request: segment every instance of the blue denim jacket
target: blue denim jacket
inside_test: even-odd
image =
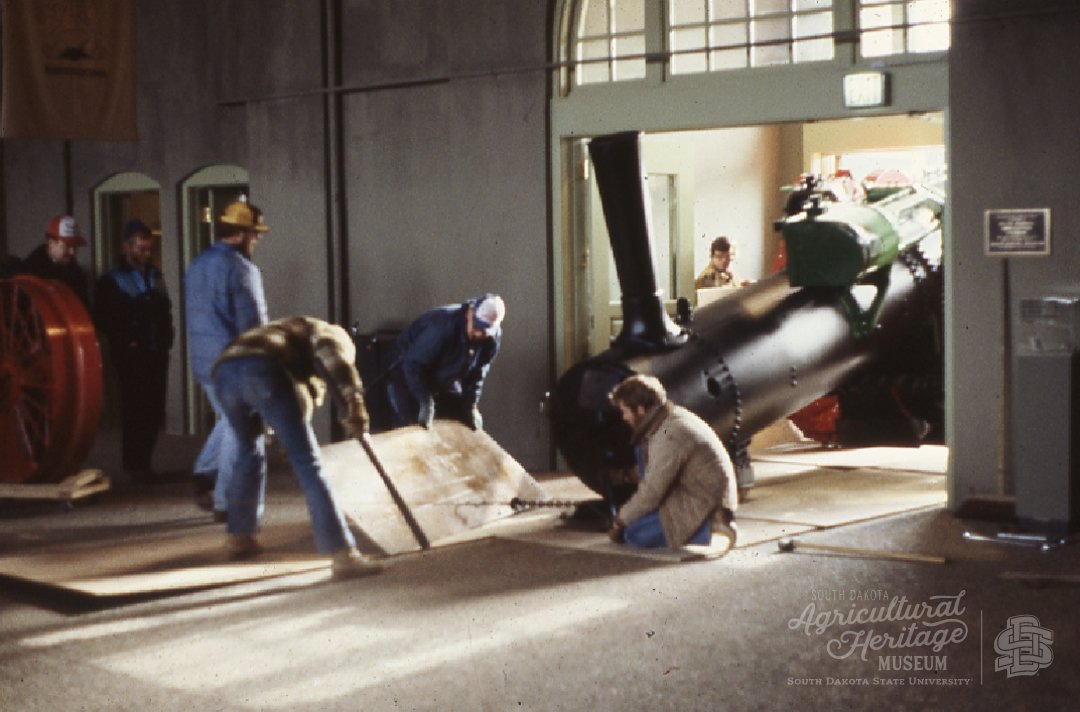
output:
[[[223,349],[238,335],[251,328],[268,323],[268,318],[260,270],[233,246],[222,242],[216,242],[192,261],[185,275],[186,319],[189,351],[193,375],[202,384],[210,383],[212,366]]]
[[[459,393],[466,403],[477,404],[491,363],[497,354],[501,341],[501,329],[491,338],[475,343],[468,340],[465,327],[466,313],[469,303],[437,307],[419,316],[401,333],[395,343],[393,368],[400,370],[409,389],[419,404],[438,393]]]

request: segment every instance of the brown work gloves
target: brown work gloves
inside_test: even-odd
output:
[[[350,402],[347,415],[343,418],[342,423],[347,432],[350,437],[359,437],[369,431],[369,419],[367,411],[362,399],[357,399]]]

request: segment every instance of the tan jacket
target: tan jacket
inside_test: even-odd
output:
[[[734,512],[737,507],[737,483],[732,461],[721,441],[708,424],[687,409],[668,402],[646,414],[646,418],[634,433],[634,442],[642,442],[645,475],[634,495],[624,504],[619,513],[620,520],[628,523],[658,509],[661,525],[669,545],[673,547],[685,545],[706,519],[711,517],[722,507]]]
[[[355,344],[342,327],[311,317],[298,316],[281,319],[249,330],[236,337],[222,352],[215,365],[226,360],[251,356],[267,356],[280,361],[295,383],[297,396],[305,420],[309,420],[315,408],[322,404],[328,381],[334,386],[336,395],[346,411],[343,421],[350,430],[355,430],[360,420],[367,421],[363,398],[363,387],[355,366]]]
[[[711,288],[718,287],[734,287],[739,286],[739,284],[730,270],[718,270],[710,262],[695,279],[695,289]]]

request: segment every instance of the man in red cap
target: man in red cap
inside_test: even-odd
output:
[[[87,244],[81,235],[74,217],[59,214],[49,222],[45,235],[45,243],[34,249],[22,263],[18,272],[58,281],[68,286],[84,304],[88,304],[88,286],[85,274],[75,259],[77,249]]]

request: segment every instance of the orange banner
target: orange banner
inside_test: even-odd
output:
[[[3,94],[0,106],[0,136],[11,138],[98,140],[137,140],[135,108],[135,0],[3,0]]]

